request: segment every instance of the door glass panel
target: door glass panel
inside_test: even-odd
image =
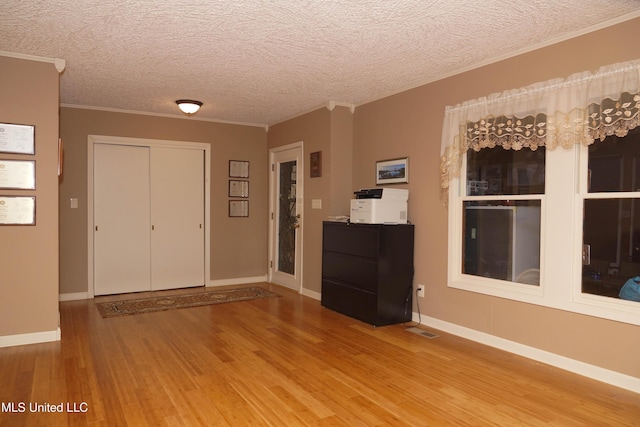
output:
[[[279,191],[278,244],[278,249],[277,266],[279,271],[294,275],[295,273],[295,242],[297,222],[296,209],[296,187],[297,165],[295,160],[292,161],[280,163],[279,172]]]

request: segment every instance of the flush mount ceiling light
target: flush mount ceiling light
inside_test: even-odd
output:
[[[200,108],[203,104],[202,102],[194,100],[182,99],[176,101],[176,103],[182,112],[189,116],[195,114]]]

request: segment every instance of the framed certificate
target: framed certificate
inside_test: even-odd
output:
[[[229,177],[244,178],[249,178],[249,161],[229,160]]]
[[[249,197],[249,181],[235,180],[229,180],[229,197]]]
[[[35,161],[9,160],[0,160],[0,188],[5,189],[35,189]]]
[[[249,200],[229,200],[229,217],[249,217]]]
[[[19,196],[0,196],[0,225],[35,225],[35,197]]]
[[[0,152],[23,154],[35,154],[35,126],[29,125],[8,124],[0,123]]]

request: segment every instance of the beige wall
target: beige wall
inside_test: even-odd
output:
[[[353,157],[353,114],[348,108],[342,107],[338,107],[331,112],[330,123],[330,141],[327,171],[331,174],[329,178],[330,194],[330,203],[329,208],[326,213],[332,216],[342,216],[349,215],[350,211],[350,201],[353,197],[352,169]]]
[[[45,332],[56,333],[59,324],[58,297],[58,179],[57,175],[59,79],[58,72],[52,63],[12,58],[0,56],[0,123],[35,125],[35,155],[20,155],[0,153],[0,159],[36,160],[36,189],[31,191],[19,190],[0,190],[1,196],[27,195],[36,197],[36,226],[0,226],[0,337]],[[56,339],[50,335],[46,340]]]
[[[221,280],[263,276],[267,273],[267,202],[268,184],[266,134],[265,128],[218,123],[193,119],[172,118],[64,107],[60,111],[60,133],[64,142],[65,152],[64,172],[60,187],[60,293],[79,293],[88,291],[87,255],[87,135],[97,135],[209,143],[211,147],[211,280]],[[250,164],[250,195],[249,200],[250,216],[246,218],[228,218],[228,164],[229,160],[248,160]],[[70,209],[70,198],[79,198],[79,209]]]
[[[358,107],[354,115],[353,188],[375,186],[375,180],[371,171],[376,160],[404,156],[410,156],[410,183],[405,186],[410,191],[409,218],[416,226],[415,283],[426,284],[426,297],[419,301],[422,314],[427,316],[636,377],[640,377],[640,327],[454,289],[447,287],[447,210],[441,205],[439,183],[439,155],[444,108],[470,99],[588,70],[595,71],[599,66],[640,58],[640,18],[461,74]]]
[[[322,221],[330,215],[347,215],[349,210],[349,200],[352,196],[351,185],[352,115],[347,107],[338,106],[331,110],[324,108],[315,111],[270,127],[268,134],[268,149],[302,141],[304,149],[304,172],[303,253],[303,290],[321,293],[321,285]],[[322,176],[310,178],[310,152],[322,151]],[[322,199],[322,209],[311,209],[312,199]]]

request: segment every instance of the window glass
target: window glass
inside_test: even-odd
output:
[[[634,277],[640,282],[640,192],[637,198],[632,195],[617,196],[615,192],[639,192],[640,150],[640,128],[636,128],[623,137],[614,136],[608,137],[602,142],[596,142],[588,148],[588,187],[590,198],[584,199],[583,242],[583,261],[582,292],[614,298],[629,299],[640,302],[640,284],[634,284]]]
[[[486,195],[508,195],[543,194],[545,190],[545,158],[546,152],[545,147],[540,147],[534,151],[527,148],[519,150],[506,150],[500,147],[486,148],[477,151],[469,150],[467,154],[467,185],[466,192],[467,196]]]
[[[605,192],[625,192],[640,191],[640,128],[639,126],[623,137],[607,136],[603,142],[597,141],[589,146],[588,155],[589,182],[588,189],[590,193]]]
[[[541,204],[540,200],[494,201],[467,201],[463,203],[463,212],[464,232],[462,273],[467,274],[539,286]]]

